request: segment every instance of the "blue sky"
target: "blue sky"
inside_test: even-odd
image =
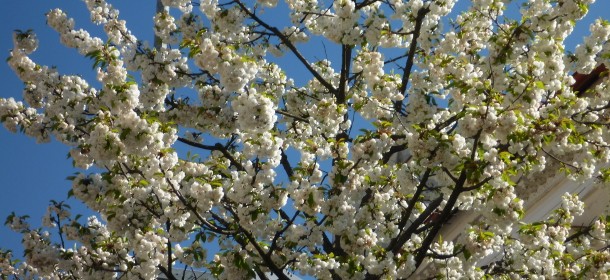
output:
[[[66,159],[68,148],[55,142],[47,144],[36,144],[35,140],[28,138],[23,135],[11,133],[0,127],[0,224],[4,223],[5,217],[13,211],[20,215],[27,214],[32,217],[30,222],[34,225],[39,225],[41,217],[45,212],[50,199],[64,200],[71,184],[65,178],[76,171],[71,164],[71,160]],[[44,14],[53,8],[60,7],[76,20],[76,28],[84,28],[94,34],[101,35],[100,28],[90,23],[85,4],[78,0],[22,0],[18,1],[4,1],[0,14],[0,58],[4,61],[12,47],[12,34],[15,29],[27,30],[32,28],[37,34],[41,44],[32,57],[39,64],[57,66],[61,74],[79,74],[92,82],[96,79],[91,67],[91,61],[81,56],[74,50],[63,47],[59,42],[57,33],[46,26]],[[139,39],[152,41],[152,18],[154,14],[154,1],[111,1],[121,12],[121,18],[126,19],[129,27]],[[610,0],[598,0],[591,10],[585,21],[580,23],[575,33],[569,39],[567,49],[571,50],[588,32],[588,23],[599,17],[610,18]],[[0,97],[12,97],[21,101],[22,84],[5,62],[0,64],[0,75],[2,82]],[[0,225],[0,247],[20,252],[20,242],[21,236]],[[69,201],[75,212],[84,212],[82,207],[75,201]],[[463,7],[469,1],[459,0],[459,5]],[[323,58],[325,53],[320,53],[315,57]]]

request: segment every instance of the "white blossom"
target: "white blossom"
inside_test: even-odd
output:
[[[519,11],[503,0],[477,0],[454,14],[455,1],[317,1],[313,0],[201,1],[170,0],[160,1],[167,9],[149,19],[156,38],[154,45],[137,40],[118,10],[104,0],[86,0],[91,22],[100,26],[101,35],[77,28],[77,23],[59,8],[47,12],[47,24],[59,34],[59,41],[92,61],[95,82],[37,63],[31,56],[39,46],[37,36],[30,31],[16,31],[7,63],[24,84],[23,98],[0,98],[0,122],[11,132],[20,131],[42,143],[55,139],[69,147],[74,167],[88,171],[73,175],[70,194],[97,213],[81,223],[64,202],[51,201],[39,229],[32,228],[26,216],[10,215],[6,225],[23,235],[24,261],[15,261],[13,253],[0,250],[0,277],[31,279],[154,279],[184,264],[222,279],[262,278],[270,273],[280,279],[292,272],[322,279],[466,278],[607,279],[609,269],[609,219],[601,217],[581,226],[573,223],[588,210],[577,194],[568,192],[542,220],[528,221],[531,199],[556,177],[581,183],[608,181],[610,82],[606,75],[610,55],[610,24],[601,18],[590,25],[590,35],[570,54],[564,43],[593,0],[525,0]],[[593,85],[582,86],[582,77],[591,73],[598,78]],[[468,224],[455,224],[469,216]],[[463,227],[463,233],[446,232]]]

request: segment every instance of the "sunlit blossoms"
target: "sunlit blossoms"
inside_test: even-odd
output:
[[[70,156],[79,173],[71,177],[71,195],[99,214],[86,219],[76,216],[65,202],[52,201],[39,229],[18,213],[8,217],[6,225],[23,235],[24,259],[16,260],[14,252],[0,250],[0,276],[18,279],[154,279],[161,274],[172,280],[176,269],[202,270],[220,279],[269,278],[288,279],[291,273],[323,279],[475,278],[606,279],[610,276],[610,219],[607,212],[580,225],[574,222],[588,207],[571,189],[554,203],[558,206],[532,221],[530,198],[556,177],[605,189],[610,178],[610,81],[606,72],[610,61],[610,22],[599,18],[589,27],[590,34],[573,50],[565,50],[565,41],[593,1],[575,0],[474,0],[464,10],[454,11],[455,1],[288,0],[284,1],[162,0],[165,9],[148,19],[156,37],[153,44],[133,35],[117,9],[104,1],[85,1],[91,20],[104,34],[78,29],[79,24],[59,8],[46,13],[48,25],[58,33],[61,43],[90,59],[94,69],[94,82],[38,63],[29,56],[40,47],[34,31],[16,31],[8,64],[24,84],[23,98],[0,99],[0,121],[10,132],[20,131],[42,143],[55,139],[70,147]],[[593,81],[584,86],[582,76]]]

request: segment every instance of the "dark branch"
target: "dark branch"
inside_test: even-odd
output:
[[[406,65],[404,69],[401,84],[399,91],[401,93],[405,96],[406,91],[413,65],[415,55],[417,48],[417,41],[420,35],[422,24],[426,14],[430,11],[428,7],[419,9],[417,16],[415,20],[415,25],[411,42],[407,58]],[[402,100],[394,102],[396,112],[401,113],[402,111]]]
[[[200,143],[194,142],[184,138],[180,137],[177,140],[188,145],[206,150],[215,151],[220,151],[223,155],[226,158],[230,161],[232,165],[236,167],[239,171],[245,171],[245,169],[242,164],[235,159],[229,152],[226,147],[219,143],[216,144],[212,146],[210,145],[205,145]]]
[[[337,100],[337,104],[344,104],[346,101],[346,84],[350,70],[352,52],[352,48],[350,46],[343,44],[342,47],[342,65],[341,69],[339,87],[335,95]]]
[[[242,11],[248,15],[251,19],[255,21],[266,29],[270,31],[278,37],[291,51],[297,58],[307,69],[325,88],[331,92],[337,92],[337,90],[317,72],[298,50],[294,44],[277,28],[269,25],[252,12],[240,1],[235,1]]]

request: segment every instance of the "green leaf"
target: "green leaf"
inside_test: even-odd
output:
[[[309,207],[314,208],[315,204],[315,201],[313,192],[310,192],[307,199],[307,203]]]
[[[547,135],[543,135],[543,139],[544,143],[548,144],[555,140],[555,134],[545,134]]]
[[[516,184],[510,177],[509,173],[507,172],[503,172],[501,176],[502,180],[509,184],[511,186],[515,186]]]
[[[16,216],[14,212],[10,212],[12,213],[8,216],[7,217],[5,221],[4,225],[9,225],[12,221],[12,219]]]
[[[464,257],[466,260],[470,259],[472,255],[470,251],[466,249],[463,250],[464,256]]]
[[[510,152],[504,151],[500,153],[499,156],[503,161],[504,163],[509,164],[511,163],[511,158],[512,154]]]
[[[505,209],[497,208],[497,207],[493,209],[492,212],[499,216],[503,216],[505,215],[507,211]]]
[[[116,212],[112,211],[109,211],[107,216],[107,220],[110,221],[116,216]]]

